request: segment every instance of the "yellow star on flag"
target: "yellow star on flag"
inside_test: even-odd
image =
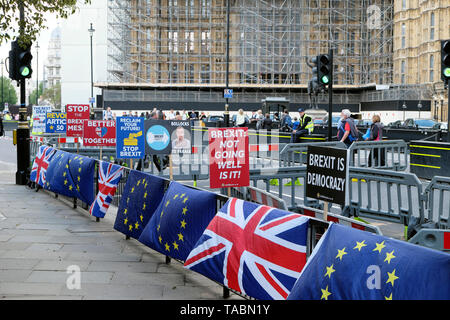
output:
[[[170,203],[170,200],[167,201],[165,206],[167,207]]]
[[[179,245],[175,242],[177,241],[175,241],[172,243],[174,247],[174,249],[178,250]]]
[[[340,258],[338,259],[342,260],[343,255],[347,254],[347,252],[345,252],[345,248],[346,250],[345,246],[344,248],[340,250],[338,248],[338,253],[336,257],[336,258]]]
[[[186,215],[186,213],[188,210],[188,208],[186,207],[184,207],[182,213],[184,215]]]
[[[392,286],[394,286],[394,281],[400,278],[396,276],[395,273],[396,270],[394,268],[393,272],[389,273],[388,271],[388,281],[387,279],[386,283],[391,283]]]
[[[360,242],[357,241],[356,243],[358,244],[352,249],[358,249],[358,251],[361,251],[361,248],[367,246],[365,243],[365,240],[364,240]]]
[[[325,275],[325,278],[327,275],[330,279],[331,278],[331,274],[336,271],[335,270],[333,267],[334,266],[333,263],[330,267],[326,267],[327,271]]]
[[[73,187],[71,184],[69,187],[70,192],[71,190],[72,192]]]
[[[160,236],[159,235],[158,239],[161,244],[162,242],[162,237]]]
[[[143,218],[144,218],[142,214],[141,213],[140,218],[141,222],[143,222]]]
[[[143,205],[143,209],[144,211],[146,207],[146,203],[144,203]]]
[[[125,208],[124,211],[125,216],[127,214],[127,210],[129,209]]]
[[[389,297],[385,297],[385,300],[392,300],[392,292]]]
[[[137,221],[135,224],[135,229],[138,229],[139,225],[139,224]]]
[[[170,252],[170,247],[168,243],[166,241],[165,245],[165,249]]]
[[[131,223],[129,226],[129,231],[132,231],[133,227],[133,226]]]
[[[174,200],[178,198],[179,194],[176,194],[173,198]]]
[[[147,196],[147,192],[144,193],[144,198],[148,197]]]
[[[322,294],[321,299],[321,300],[323,299],[328,300],[328,296],[332,294],[328,291],[328,287],[327,285],[325,289],[321,289]]]
[[[188,197],[186,197],[185,199],[184,197],[183,203],[187,203],[186,202],[188,199]]]
[[[382,250],[385,246],[384,243],[385,241],[380,242],[382,243],[376,243],[376,248],[372,250],[374,251],[378,251],[380,254]]]
[[[387,251],[386,256],[386,257],[384,261],[385,262],[387,261],[389,265],[391,260],[391,259],[395,258],[394,253],[393,255],[394,251],[393,249],[392,252],[388,253]]]
[[[79,173],[80,171],[80,174],[82,170],[81,166],[78,170]]]
[[[183,241],[184,243],[184,238],[183,234],[180,233],[176,235],[178,235],[178,240]]]
[[[82,177],[78,176],[77,177],[78,182],[80,182],[81,178]]]
[[[68,184],[68,180],[66,178],[64,181],[64,185],[67,185]]]
[[[181,226],[182,228],[186,228],[186,223],[184,219],[181,221],[180,220]]]
[[[126,219],[128,218],[124,219],[124,224],[126,225],[128,223],[128,219]]]
[[[63,177],[65,177],[67,174],[68,173],[64,171],[63,173]]]
[[[133,187],[132,186],[131,193],[133,193],[135,188]]]

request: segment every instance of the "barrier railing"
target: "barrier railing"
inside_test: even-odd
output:
[[[425,189],[425,203],[427,211],[427,217],[428,221],[436,222],[436,229],[450,229],[450,177],[445,177],[435,176]]]
[[[408,157],[409,151],[408,146],[404,140],[385,140],[383,141],[362,141],[354,142],[350,147],[350,166],[357,167],[368,167],[380,169],[399,171],[405,171],[408,167]]]
[[[410,217],[414,216],[419,218],[419,224],[424,220],[423,189],[420,181],[414,174],[376,169],[350,167],[349,176],[350,181],[349,185],[350,205],[342,211],[349,215],[371,217],[377,219],[401,223],[408,225]],[[305,195],[305,188],[306,166],[298,166],[296,167],[266,168],[250,171],[250,178],[252,186],[264,189],[275,194],[282,199],[288,198],[288,209],[298,211],[301,205],[319,208],[323,206],[313,199],[308,199]],[[273,180],[278,181],[274,187]],[[291,183],[284,184],[286,180]]]
[[[254,187],[236,187],[230,188],[230,196],[244,200],[254,202],[272,207],[283,210],[288,210],[288,209],[284,200],[270,193]],[[225,195],[228,194],[228,188],[222,188],[221,193]]]
[[[315,146],[329,147],[342,148],[346,148],[345,144],[341,142],[337,141],[327,142],[303,143],[294,143],[286,144],[281,151],[279,156],[280,160],[280,167],[289,167],[301,165],[306,163],[306,161],[308,146],[312,145]]]

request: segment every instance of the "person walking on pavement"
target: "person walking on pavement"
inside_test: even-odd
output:
[[[291,131],[292,129],[292,118],[290,117],[288,109],[285,109],[283,114],[281,118],[281,122],[280,125],[281,131]]]
[[[381,141],[383,136],[383,124],[380,122],[381,120],[379,115],[374,115],[372,118],[372,124],[369,133],[369,137],[365,138],[365,141]],[[381,167],[385,166],[385,148],[379,148],[374,150],[373,158],[376,166],[381,166]],[[369,152],[368,164],[368,168],[372,166],[372,156]]]
[[[299,125],[297,129],[292,131],[290,143],[296,143],[300,142],[302,136],[313,133],[314,128],[314,124],[312,118],[308,115],[305,112],[304,108],[299,108],[298,110],[299,114],[300,112]]]
[[[271,130],[273,121],[272,120],[269,113],[266,113],[266,115],[262,123],[262,125],[261,129],[264,129]]]
[[[349,109],[343,109],[341,112],[341,120],[339,123],[337,136],[338,134],[338,140],[344,143],[347,147],[348,149],[352,143],[358,139],[359,133],[353,120],[350,116],[351,116],[351,113]]]

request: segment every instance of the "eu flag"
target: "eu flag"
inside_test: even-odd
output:
[[[125,234],[133,238],[138,239],[148,222],[160,203],[164,195],[164,188],[165,180],[158,177],[135,170],[131,170],[128,177],[121,199],[114,226],[114,229]]]
[[[94,191],[94,176],[95,160],[90,158],[58,150],[51,159],[47,171],[45,189],[68,197],[77,198],[90,205],[94,200],[95,196]]]
[[[309,259],[302,273],[292,289],[288,299],[305,300],[421,300],[430,299],[435,300],[450,299],[450,255],[442,252],[344,226],[332,223],[317,245]]]
[[[211,192],[194,189],[172,181],[163,199],[155,213],[140,236],[139,241],[156,250],[170,257],[184,261],[216,213],[216,194]]]

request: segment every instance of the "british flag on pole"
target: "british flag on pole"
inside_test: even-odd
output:
[[[94,216],[99,218],[103,218],[107,211],[115,193],[119,182],[122,176],[123,172],[123,167],[111,163],[100,161],[98,171],[99,175],[98,180],[98,193],[94,201],[91,205],[89,213]]]
[[[308,224],[309,218],[298,214],[280,210],[266,206],[231,198],[219,211],[202,235],[186,260],[184,266],[223,284],[229,288],[255,298],[264,300],[275,299],[281,300],[286,299],[306,262],[306,248]]]
[[[43,145],[44,146],[40,146],[35,159],[33,163],[32,169],[30,175],[30,181],[34,182],[40,185],[40,186],[44,186],[46,179],[46,174],[49,163],[51,158],[54,154],[56,150],[51,147]]]

